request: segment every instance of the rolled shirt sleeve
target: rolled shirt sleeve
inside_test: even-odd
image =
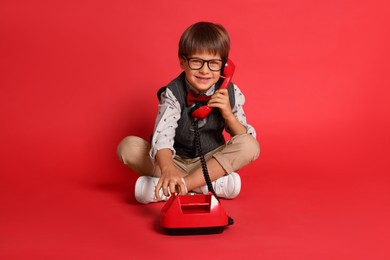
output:
[[[247,133],[253,135],[256,139],[256,132],[254,128],[254,127],[247,123],[247,118],[245,113],[243,107],[245,103],[245,97],[244,95],[238,87],[237,85],[234,85],[235,99],[235,105],[232,109],[232,111],[235,116],[242,125],[247,129]],[[225,130],[230,133],[230,132],[229,128]]]
[[[173,147],[174,143],[175,131],[178,125],[177,123],[180,118],[181,110],[180,104],[176,98],[171,91],[167,88],[161,95],[161,99],[158,108],[158,113],[155,124],[153,136],[151,142],[151,146],[150,155],[152,159],[154,159],[158,150],[168,148],[172,151],[174,157],[176,153]]]

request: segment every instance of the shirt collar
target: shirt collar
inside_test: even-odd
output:
[[[215,90],[215,84],[211,86],[207,91],[202,93],[203,94],[207,95],[205,96],[210,96],[214,94]],[[187,90],[191,89],[193,91],[198,94],[201,93],[189,84],[191,83],[189,83],[186,79],[186,84]]]

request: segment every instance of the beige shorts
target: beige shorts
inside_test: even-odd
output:
[[[227,143],[221,146],[216,149],[205,154],[206,161],[213,158],[222,166],[227,173],[236,171],[247,165],[257,159],[260,153],[260,149],[259,144],[253,136],[249,134],[241,134],[232,137]],[[149,155],[149,152],[151,147],[150,143],[139,137],[133,136],[125,137],[118,146],[117,153],[119,159],[126,165],[134,171],[141,175],[152,176],[160,176],[160,169],[153,162]],[[200,157],[189,159],[176,156],[173,159],[175,165],[181,170],[186,173],[190,173],[201,166]]]

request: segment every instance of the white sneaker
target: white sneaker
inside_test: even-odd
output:
[[[142,176],[137,179],[135,186],[135,198],[139,203],[146,204],[153,202],[157,202],[157,200],[155,196],[155,187],[160,179],[156,177]],[[167,201],[169,197],[165,196],[162,191],[161,189],[160,192],[161,201]]]
[[[212,185],[218,197],[224,198],[227,199],[232,199],[238,196],[240,192],[241,188],[241,180],[239,174],[235,172],[231,173],[221,177],[218,179],[212,182]],[[207,185],[200,187],[200,189],[204,195],[209,193]]]

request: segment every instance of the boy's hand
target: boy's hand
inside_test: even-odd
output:
[[[208,103],[209,108],[210,107],[214,107],[219,109],[222,115],[225,120],[229,118],[234,117],[230,103],[229,97],[227,89],[218,89],[211,97]]]
[[[155,195],[157,200],[159,201],[161,200],[160,193],[160,189],[162,189],[164,195],[168,197],[169,196],[173,193],[177,193],[183,195],[187,194],[187,190],[186,185],[183,178],[184,174],[179,171],[176,167],[172,165],[172,166],[165,168],[161,170],[161,176],[155,188]]]
[[[208,104],[209,107],[215,107],[219,109],[224,119],[227,126],[230,130],[230,134],[233,136],[239,134],[246,133],[247,131],[245,127],[239,122],[233,113],[230,104],[229,96],[228,91],[227,89],[218,89],[212,96],[209,101]]]

